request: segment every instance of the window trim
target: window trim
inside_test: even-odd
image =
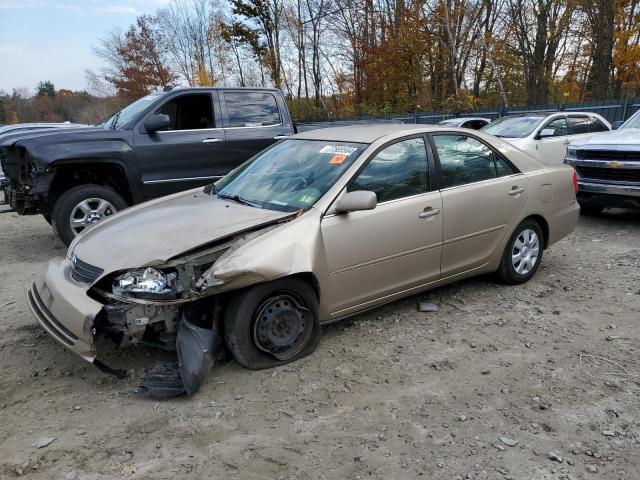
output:
[[[163,98],[164,101],[160,101],[150,107],[149,109],[135,125],[139,125],[138,131],[142,134],[150,135],[166,133],[199,132],[222,130],[222,127],[216,126],[220,123],[221,119],[218,113],[219,111],[216,107],[217,99],[217,95],[214,91],[206,90],[199,92],[195,92],[191,91],[182,93],[182,92],[175,95],[168,95]],[[210,99],[210,103],[212,118],[215,127],[203,129],[164,130],[161,130],[151,133],[145,130],[144,124],[148,118],[154,115],[156,111],[168,103],[177,99],[192,95],[208,95]]]
[[[437,190],[434,186],[433,174],[436,172],[434,160],[429,140],[424,132],[419,134],[415,134],[391,140],[382,145],[374,150],[352,176],[344,187],[340,193],[347,192],[349,188],[354,182],[360,174],[381,151],[397,143],[417,138],[422,138],[424,143],[427,160],[427,168],[428,180],[427,191],[421,193],[377,203],[376,205],[383,205],[388,203],[406,199],[421,195],[427,194]]]
[[[570,133],[571,127],[567,115],[560,115],[553,118],[548,119],[542,123],[542,126],[538,128],[534,137],[533,136],[534,140],[544,140],[554,138],[560,138],[569,136],[573,135]],[[567,126],[567,135],[563,135],[541,138],[540,137],[540,132],[553,122],[560,119],[564,119]]]
[[[444,132],[439,131],[434,133],[428,133],[429,140],[436,165],[437,185],[439,191],[447,191],[451,189],[464,187],[477,184],[515,176],[519,176],[524,175],[510,160],[499,152],[491,145],[476,135],[466,132],[442,131]],[[496,177],[488,179],[471,182],[460,185],[456,185],[447,187],[443,187],[443,181],[441,171],[440,157],[433,137],[436,136],[442,136],[444,135],[464,135],[472,138],[483,144],[492,151],[494,157],[499,157],[511,167],[515,173],[498,177],[496,169]],[[495,166],[495,158],[494,160],[494,168]]]
[[[280,106],[278,102],[278,99],[274,93],[269,91],[254,91],[232,90],[227,90],[225,91],[221,91],[219,97],[219,101],[222,111],[222,115],[223,127],[225,130],[240,129],[263,128],[271,128],[281,126],[283,125],[283,117]],[[228,94],[243,94],[241,93],[250,94],[260,94],[269,95],[273,98],[278,114],[279,119],[278,123],[255,126],[230,126],[229,113],[226,102],[225,95]]]

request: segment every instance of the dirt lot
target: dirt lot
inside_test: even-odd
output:
[[[582,218],[575,233],[546,252],[540,271],[531,283],[516,287],[501,286],[486,278],[468,281],[396,303],[325,329],[323,341],[314,355],[287,367],[261,372],[246,371],[234,363],[219,366],[194,398],[159,402],[139,398],[133,391],[147,358],[142,352],[118,352],[107,363],[134,366],[129,379],[121,381],[104,374],[64,350],[38,327],[25,305],[24,290],[44,260],[66,252],[42,218],[0,214],[0,478],[20,476],[42,479],[155,478],[319,479],[577,479],[582,478],[639,479],[640,466],[640,215],[619,211],[596,218]],[[437,313],[418,313],[415,304],[420,297],[440,305]],[[42,436],[56,439],[41,449],[33,446]]]

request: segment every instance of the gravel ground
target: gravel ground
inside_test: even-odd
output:
[[[168,478],[280,479],[578,479],[582,478],[639,479],[640,467],[640,215],[619,210],[595,218],[583,217],[574,233],[547,251],[537,276],[528,284],[510,288],[486,278],[473,279],[395,303],[327,328],[316,354],[286,367],[256,372],[245,370],[233,362],[217,367],[195,397],[158,402],[140,398],[133,391],[149,354],[127,351],[112,353],[108,363],[130,369],[130,378],[118,381],[66,351],[39,328],[26,307],[25,288],[45,260],[66,251],[42,218],[0,214],[0,478],[27,477],[39,479]],[[436,313],[419,313],[415,307],[419,299],[438,304]],[[33,446],[43,437],[55,438],[47,447]]]

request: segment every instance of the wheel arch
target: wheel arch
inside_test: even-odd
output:
[[[68,162],[60,162],[53,165],[54,172],[54,176],[51,183],[49,201],[50,208],[54,205],[57,200],[64,192],[73,187],[85,184],[92,184],[106,186],[114,189],[118,194],[124,198],[128,205],[135,203],[134,192],[130,180],[126,166],[118,161],[112,160],[108,160],[96,162],[92,160],[91,162],[78,161]]]
[[[546,249],[548,247],[550,235],[549,225],[546,219],[542,215],[538,214],[533,214],[524,218],[522,221],[529,220],[533,220],[537,222],[542,230],[544,238],[543,241],[543,249]]]

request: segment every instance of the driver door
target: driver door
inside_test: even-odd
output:
[[[569,132],[569,127],[565,117],[560,117],[552,120],[544,125],[538,134],[546,129],[550,129],[554,131],[553,136],[540,138],[536,140],[536,147],[538,151],[538,158],[544,163],[550,165],[557,165],[562,164],[564,159],[567,145],[570,141]]]
[[[347,191],[362,190],[375,191],[378,203],[374,210],[329,215],[324,216],[321,227],[329,273],[327,298],[332,319],[387,301],[393,295],[433,281],[439,278],[442,247],[442,200],[439,192],[430,190],[430,179],[433,168],[427,153],[427,144],[423,135],[394,142],[383,147],[371,157],[366,165],[347,187]]]

